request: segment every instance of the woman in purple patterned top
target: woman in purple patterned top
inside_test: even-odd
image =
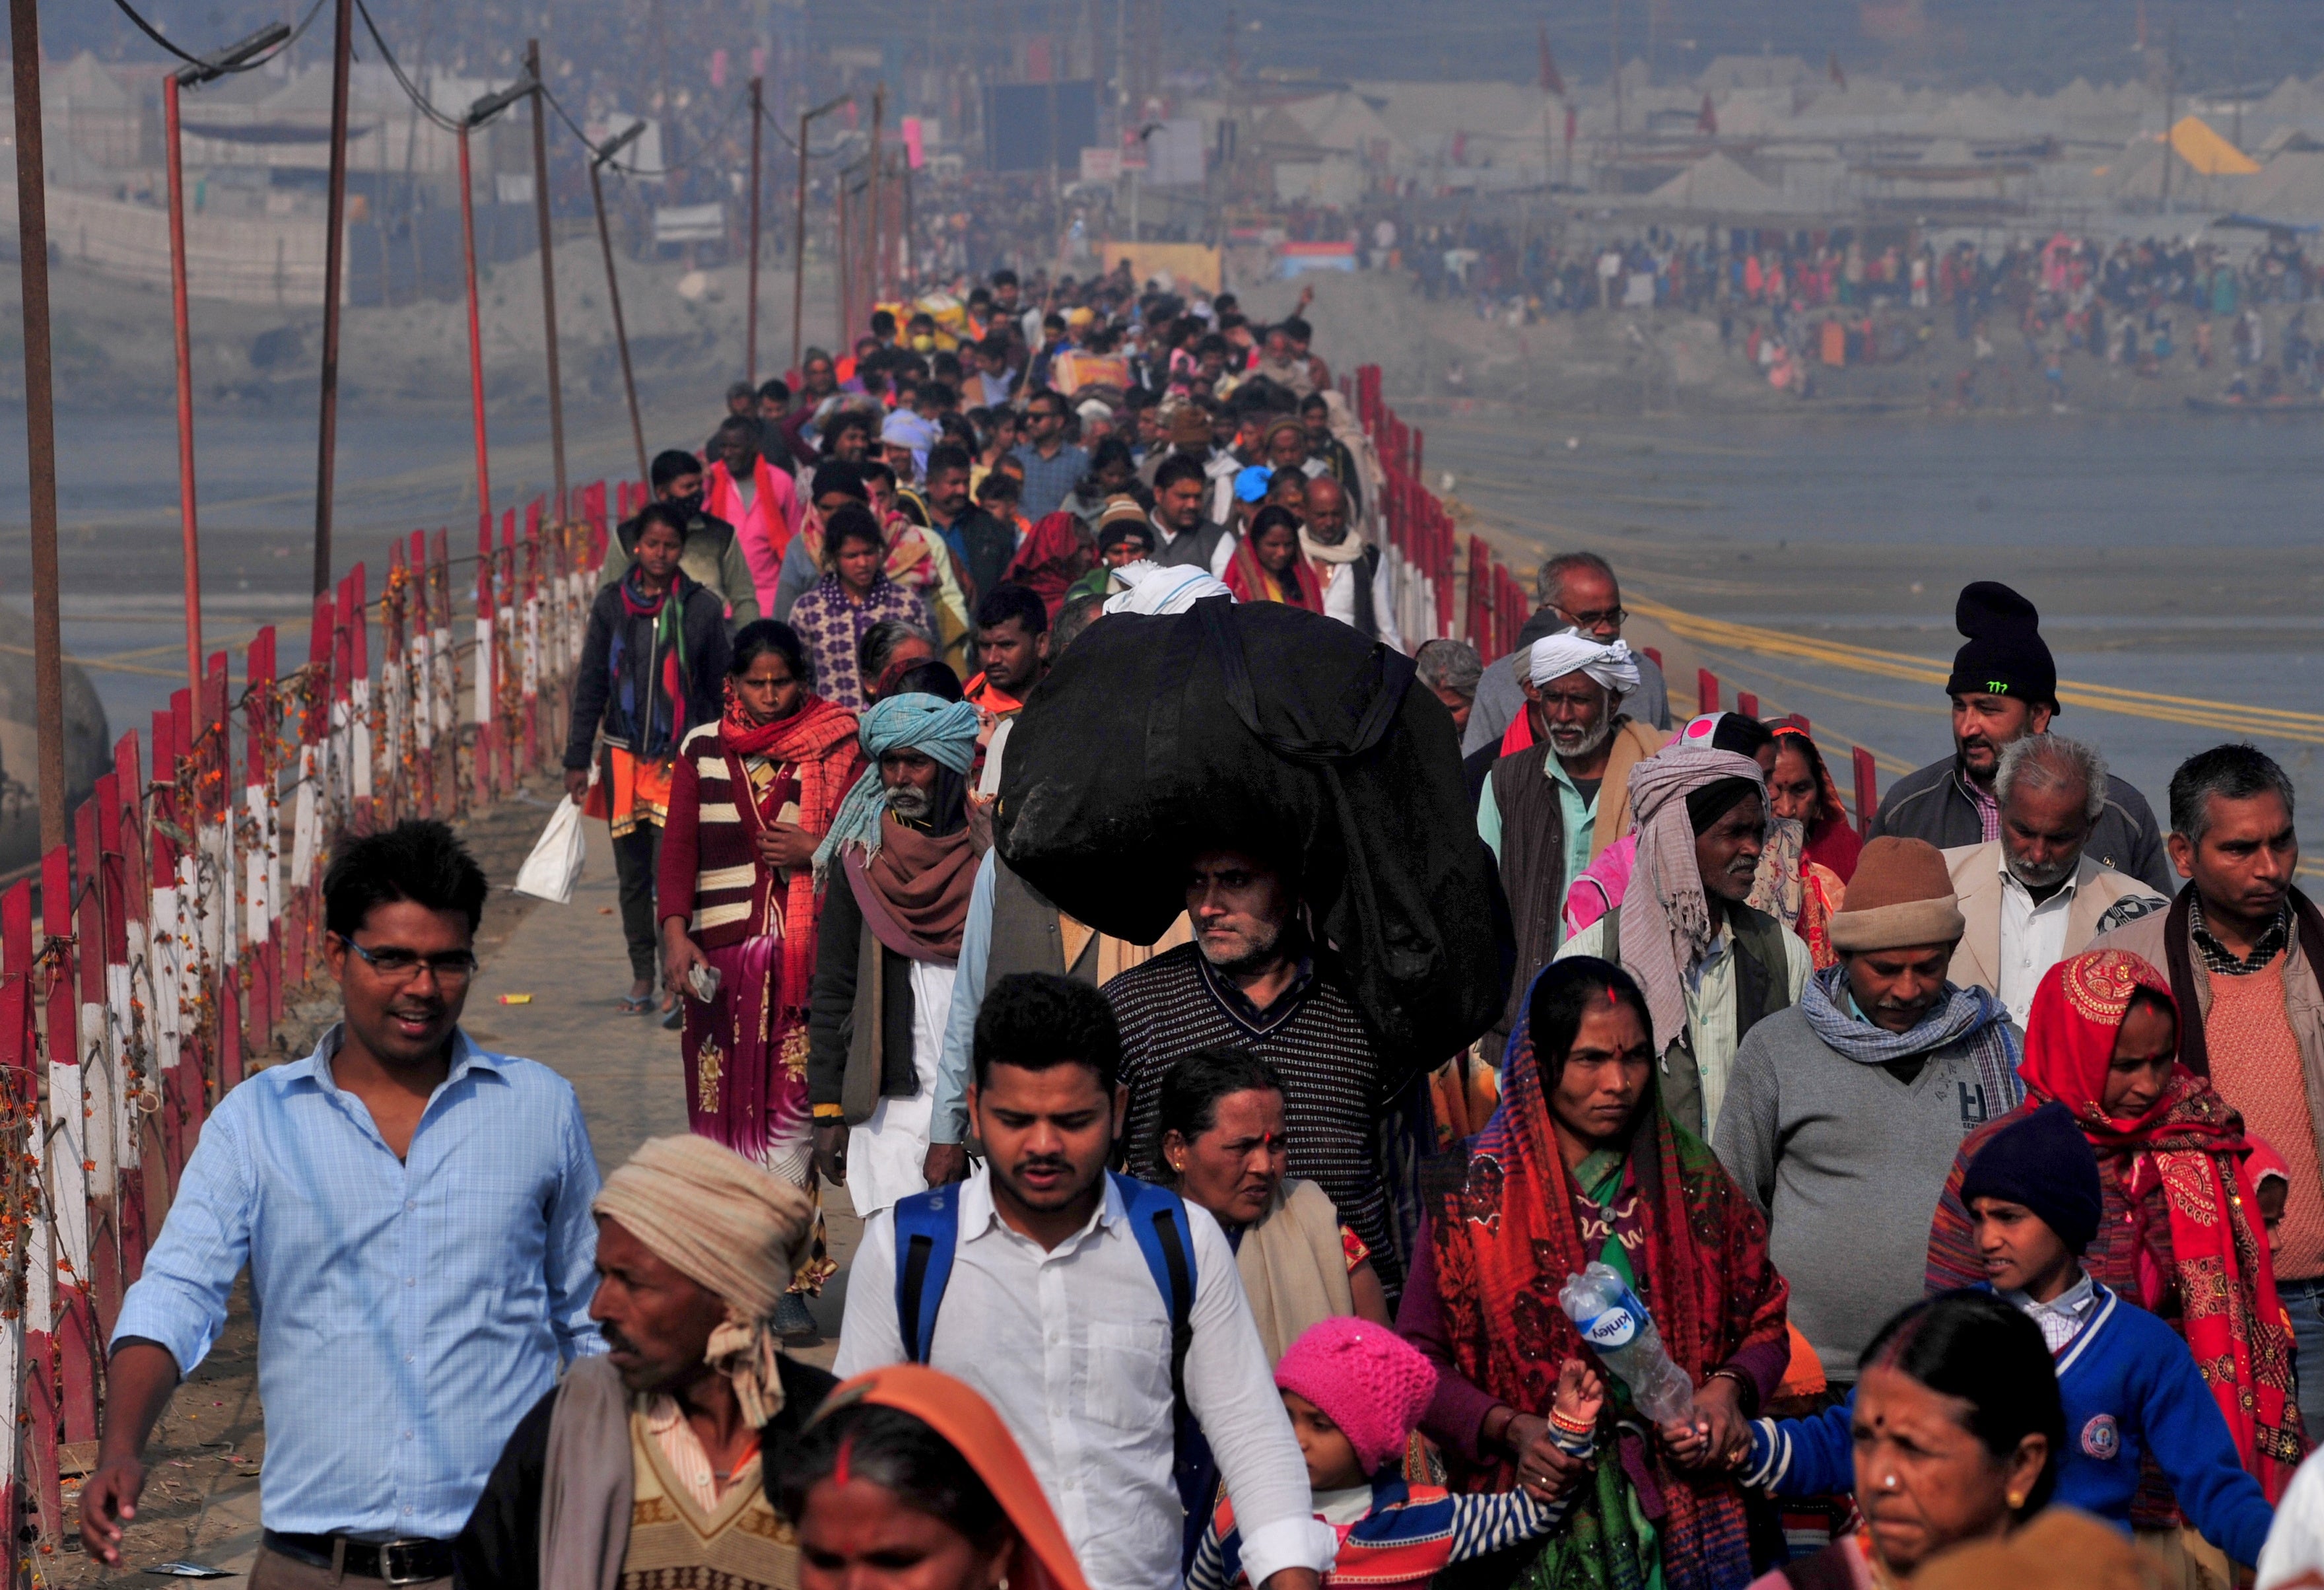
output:
[[[865,689],[857,667],[858,643],[867,628],[885,619],[902,619],[933,633],[935,627],[924,602],[917,594],[890,579],[882,569],[887,550],[879,525],[867,509],[849,504],[832,513],[825,529],[825,572],[816,587],[799,598],[791,611],[790,624],[807,646],[814,670],[816,692],[832,703],[857,711],[866,705]]]

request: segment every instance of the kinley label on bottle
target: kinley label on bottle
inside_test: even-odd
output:
[[[1643,1308],[1626,1287],[1604,1311],[1581,1326],[1581,1335],[1594,1349],[1609,1350],[1626,1345],[1637,1336]]]

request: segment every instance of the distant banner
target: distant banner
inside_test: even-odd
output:
[[[1124,259],[1130,262],[1132,274],[1142,283],[1167,272],[1176,288],[1217,292],[1222,284],[1221,251],[1214,246],[1183,243],[1105,241],[1097,246],[1101,264],[1109,271]]]
[[[653,213],[654,239],[657,245],[724,240],[727,233],[724,203],[715,201],[704,204],[675,207],[657,207]]]

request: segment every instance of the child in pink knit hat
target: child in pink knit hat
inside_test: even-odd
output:
[[[1323,1584],[1342,1578],[1371,1590],[1420,1589],[1449,1566],[1555,1531],[1571,1511],[1571,1494],[1548,1495],[1525,1488],[1505,1493],[1454,1496],[1433,1486],[1407,1484],[1399,1463],[1435,1389],[1434,1365],[1391,1329],[1350,1316],[1322,1320],[1300,1336],[1277,1364],[1276,1381],[1307,1465],[1315,1512],[1340,1537],[1336,1562]],[[1595,1370],[1576,1358],[1562,1363],[1549,1432],[1563,1450],[1587,1462],[1594,1454],[1593,1430],[1604,1399],[1604,1384]],[[1187,1590],[1248,1590],[1230,1498],[1223,1497],[1187,1574]]]

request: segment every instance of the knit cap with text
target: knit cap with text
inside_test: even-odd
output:
[[[1657,1425],[1671,1425],[1691,1418],[1693,1409],[1691,1378],[1670,1359],[1649,1312],[1617,1271],[1602,1262],[1591,1262],[1580,1274],[1570,1274],[1559,1293],[1559,1303],[1598,1358],[1629,1389],[1633,1404]]]

